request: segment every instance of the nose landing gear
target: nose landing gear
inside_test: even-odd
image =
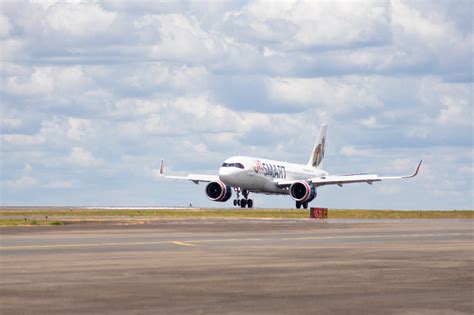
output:
[[[252,199],[248,199],[249,191],[247,190],[241,190],[241,188],[237,187],[239,188],[235,188],[236,195],[237,195],[233,202],[234,204],[234,206],[239,206],[242,208],[249,207],[247,208],[252,208],[253,206],[253,201]],[[240,199],[240,194],[241,192],[244,197],[243,199]]]

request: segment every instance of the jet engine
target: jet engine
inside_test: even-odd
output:
[[[315,186],[311,183],[309,183],[305,181],[297,181],[290,186],[290,194],[293,199],[298,202],[303,203],[309,202],[313,200],[316,196],[317,194]]]
[[[210,182],[206,187],[206,194],[209,199],[213,201],[224,202],[231,198],[232,192],[232,191],[231,187],[227,186],[223,183],[219,181],[213,181],[215,182]]]

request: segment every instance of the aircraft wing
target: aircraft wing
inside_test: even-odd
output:
[[[331,175],[311,178],[306,181],[311,182],[317,186],[330,185],[336,185],[341,186],[345,184],[356,183],[366,183],[371,184],[378,181],[396,179],[404,179],[416,177],[421,165],[422,161],[420,161],[414,173],[410,175],[404,176],[379,176],[375,174],[362,174],[340,175]],[[277,184],[280,187],[285,187],[289,186],[297,180],[290,181],[284,180],[282,181],[278,181]]]
[[[200,182],[207,182],[218,181],[219,179],[218,175],[197,174],[190,174],[186,176],[182,176],[164,175],[164,171],[163,160],[162,158],[160,165],[160,176],[166,178],[173,179],[188,180],[194,182],[196,185]]]

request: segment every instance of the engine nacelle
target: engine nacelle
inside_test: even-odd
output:
[[[314,185],[305,181],[297,181],[290,186],[290,195],[295,201],[303,203],[312,201],[317,195],[316,189]]]
[[[227,186],[223,183],[219,181],[213,181],[215,182],[210,182],[206,187],[206,194],[209,199],[213,201],[224,202],[230,199],[231,195],[232,195],[232,191],[231,187]]]

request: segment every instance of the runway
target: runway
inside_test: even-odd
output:
[[[130,225],[103,224],[76,224],[63,226],[2,228],[0,248],[0,296],[1,314],[94,314],[105,313],[128,314],[312,314],[316,313],[347,314],[371,313],[376,314],[473,314],[474,272],[473,220],[334,220],[320,221],[305,219],[261,220],[255,219],[183,219],[144,222]]]

